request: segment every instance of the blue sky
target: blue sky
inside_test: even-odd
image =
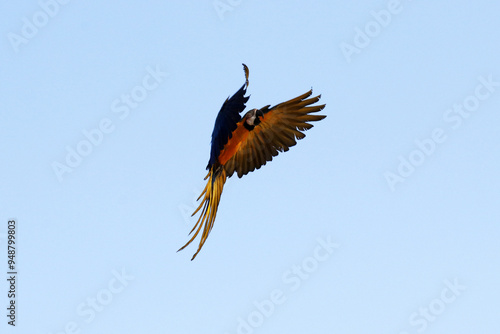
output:
[[[498,4],[488,1],[456,2],[404,1],[310,2],[228,0],[114,3],[43,0],[1,3],[0,57],[2,114],[0,218],[0,244],[3,272],[7,277],[7,221],[17,220],[17,264],[16,329],[6,323],[8,282],[2,283],[2,332],[9,333],[383,333],[497,333],[500,304],[499,150],[500,64]],[[311,89],[322,96],[327,118],[316,125],[299,144],[259,170],[240,179],[232,177],[226,183],[214,229],[195,261],[189,261],[197,245],[176,254],[196,220],[188,218],[204,185],[213,123],[223,101],[245,83],[241,62],[250,67],[249,108],[284,102]]]

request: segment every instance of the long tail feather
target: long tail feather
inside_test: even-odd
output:
[[[223,167],[216,170],[212,167],[207,175],[208,181],[198,200],[203,196],[203,200],[191,216],[193,216],[198,213],[201,208],[201,213],[195,225],[189,234],[196,230],[194,234],[186,244],[177,251],[180,251],[187,247],[197,236],[203,227],[203,230],[198,248],[191,260],[195,258],[200,251],[213,227],[220,199],[226,179],[226,173]]]

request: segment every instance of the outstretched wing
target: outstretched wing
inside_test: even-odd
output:
[[[224,146],[232,136],[232,132],[237,128],[237,123],[242,119],[240,114],[245,108],[245,104],[248,100],[250,96],[245,96],[248,85],[248,81],[249,71],[247,66],[243,64],[246,82],[231,98],[227,98],[223,104],[217,116],[212,134],[211,150],[209,162],[207,166],[207,171],[214,164],[216,163],[220,153]]]
[[[323,119],[327,116],[313,114],[323,109],[325,105],[312,105],[320,100],[320,95],[309,98],[312,94],[312,89],[306,93],[295,98],[272,107],[266,106],[259,110],[264,114],[259,117],[260,121],[248,134],[235,153],[223,166],[229,178],[235,171],[240,178],[250,172],[264,165],[280,152],[286,152],[291,147],[296,144],[296,139],[299,140],[305,137],[304,131],[314,127],[308,122],[318,121]]]

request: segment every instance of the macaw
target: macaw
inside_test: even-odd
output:
[[[207,167],[208,173],[205,179],[209,180],[198,199],[204,198],[192,215],[193,216],[201,210],[200,216],[190,233],[196,231],[189,241],[177,251],[182,250],[194,240],[201,230],[203,230],[198,248],[191,260],[195,258],[200,251],[213,227],[225,181],[235,173],[240,178],[264,165],[280,152],[285,152],[296,143],[296,139],[301,139],[305,137],[304,131],[314,127],[309,122],[324,120],[325,115],[312,115],[323,109],[325,105],[313,105],[320,100],[321,95],[310,98],[313,89],[295,98],[272,107],[268,105],[260,109],[251,109],[241,117],[240,113],[245,109],[249,96],[245,96],[248,85],[249,69],[244,63],[245,83],[235,94],[224,102],[216,118],[212,134],[210,158]]]

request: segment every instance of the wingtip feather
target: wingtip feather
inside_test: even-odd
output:
[[[249,70],[247,66],[247,64],[246,66],[243,62],[242,66],[243,65],[245,75],[246,83],[247,88],[249,84]]]

